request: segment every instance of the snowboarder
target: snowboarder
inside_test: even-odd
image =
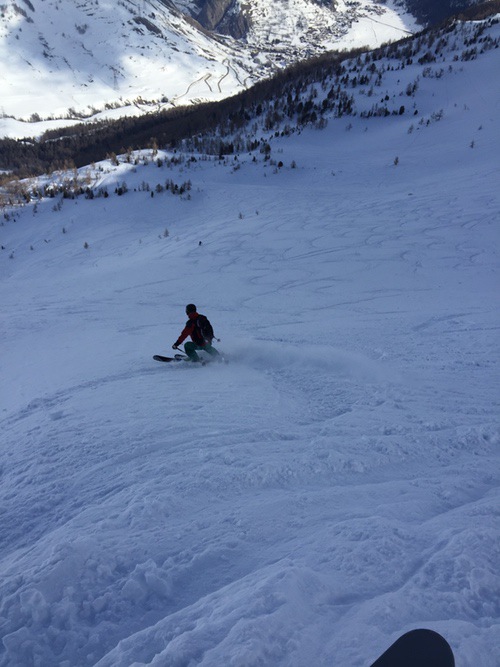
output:
[[[219,352],[212,346],[214,335],[213,329],[208,319],[203,315],[198,313],[195,304],[188,304],[185,311],[189,319],[177,340],[172,346],[173,349],[177,350],[182,342],[190,335],[192,342],[187,342],[184,346],[185,354],[194,362],[202,361],[196,351],[201,350],[215,357],[219,356]]]

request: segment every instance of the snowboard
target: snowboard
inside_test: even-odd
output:
[[[453,652],[447,641],[439,633],[426,629],[416,629],[404,634],[395,642],[373,663],[370,667],[455,667],[455,662]]]

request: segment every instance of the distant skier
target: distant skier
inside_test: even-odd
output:
[[[177,340],[172,346],[173,349],[178,349],[179,345],[190,335],[192,342],[188,342],[184,345],[184,349],[188,357],[194,362],[200,362],[201,360],[197,353],[199,349],[213,356],[219,356],[219,352],[211,345],[214,338],[214,331],[207,317],[198,313],[195,304],[188,304],[185,311],[189,319]]]

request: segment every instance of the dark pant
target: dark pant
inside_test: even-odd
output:
[[[203,346],[198,345],[193,342],[187,342],[184,346],[185,351],[187,355],[192,361],[196,362],[200,361],[200,357],[197,353],[197,350],[202,350],[213,356],[219,355],[219,353],[211,344],[207,344]]]

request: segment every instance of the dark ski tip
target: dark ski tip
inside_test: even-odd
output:
[[[373,663],[370,667],[455,667],[454,655],[448,642],[437,632],[427,629],[416,629],[404,634],[398,639]]]

